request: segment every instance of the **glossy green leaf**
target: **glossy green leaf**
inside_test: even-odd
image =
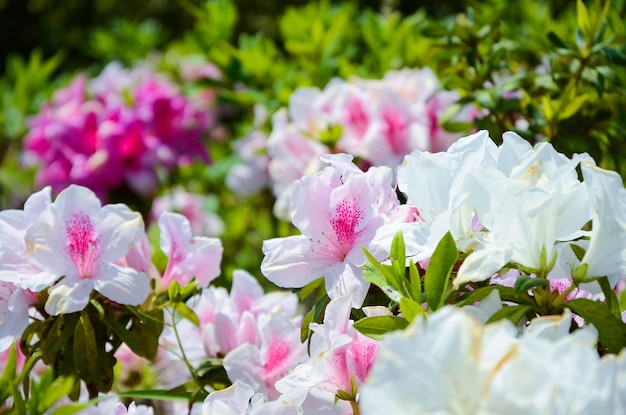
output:
[[[401,312],[406,319],[410,323],[418,316],[426,314],[424,310],[420,304],[411,299],[406,297],[402,297],[399,303]]]
[[[355,322],[354,326],[358,331],[367,336],[380,341],[387,333],[398,330],[402,330],[408,326],[408,321],[404,318],[396,316],[372,316],[370,317],[366,317]]]
[[[533,305],[515,305],[513,306],[506,306],[502,308],[495,313],[488,319],[487,323],[491,323],[503,319],[508,319],[514,323],[512,324],[518,324],[523,317],[533,309]]]
[[[539,286],[547,284],[550,282],[546,279],[540,278],[532,278],[526,275],[520,275],[515,282],[514,289],[516,294],[520,294]]]
[[[444,304],[448,284],[452,270],[458,258],[458,251],[452,235],[448,232],[438,244],[430,260],[424,279],[424,290],[429,309],[431,311],[435,311]]]
[[[607,277],[603,277],[598,280],[598,282],[601,288],[605,297],[606,304],[609,309],[613,314],[617,318],[621,319],[621,312],[620,307],[619,300],[615,291],[612,287]]]
[[[324,282],[324,278],[322,277],[317,279],[316,279],[305,285],[303,288],[299,290],[298,295],[299,299],[302,301],[312,293],[322,286]]]
[[[404,239],[402,232],[397,232],[392,241],[390,255],[390,260],[391,260],[394,278],[394,284],[402,293],[404,290],[403,284],[404,286],[406,271],[406,255]]]
[[[416,265],[411,258],[409,266],[410,290],[410,294],[413,300],[419,303],[423,302],[422,301],[422,281]]]
[[[151,400],[174,401],[187,402],[192,393],[175,390],[153,389],[148,390],[137,390],[121,392],[116,392],[116,395],[123,398],[142,399]]]
[[[615,47],[607,47],[602,49],[602,52],[606,57],[611,62],[621,66],[626,66],[626,44]]]
[[[49,410],[52,406],[63,398],[70,394],[74,386],[75,380],[71,377],[58,377],[51,383],[41,395],[41,399],[37,405],[37,409],[38,413],[43,413]]]
[[[565,302],[564,306],[569,308],[576,314],[582,317],[589,324],[593,324],[598,331],[600,341],[607,349],[610,353],[619,353],[622,348],[626,347],[626,324],[616,317],[606,305],[600,302],[582,298],[578,298]]]

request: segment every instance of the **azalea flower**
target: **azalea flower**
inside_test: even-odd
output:
[[[622,275],[626,274],[626,219],[626,190],[619,174],[596,167],[592,160],[587,159],[581,164],[585,185],[588,191],[592,212],[592,230],[588,248],[581,262],[586,268],[585,277],[609,276],[614,287]]]
[[[406,330],[388,336],[381,344],[380,355],[361,391],[361,411],[364,415],[385,413],[402,414],[424,414],[485,415],[497,413],[518,414],[583,414],[598,413],[615,415],[622,414],[625,409],[623,399],[626,383],[617,373],[624,368],[624,354],[599,358],[596,350],[597,332],[592,327],[569,333],[573,316],[568,311],[562,316],[550,316],[533,320],[521,336],[508,319],[484,326],[460,308],[444,307],[427,318],[417,318]]]
[[[92,290],[96,290],[105,297],[117,303],[135,305],[141,304],[146,298],[149,292],[149,282],[146,274],[127,267],[116,265],[115,261],[125,256],[132,245],[138,242],[143,232],[143,222],[139,214],[131,211],[123,204],[101,206],[100,202],[93,192],[83,187],[72,185],[60,193],[54,202],[43,210],[35,224],[26,230],[26,258],[41,269],[56,276],[58,280],[48,291],[49,297],[44,308],[50,314],[55,315],[80,311],[87,305]]]
[[[166,289],[172,281],[176,280],[180,285],[184,285],[194,277],[201,287],[207,287],[220,273],[220,266],[223,249],[221,242],[218,238],[214,238],[198,236],[192,236],[190,224],[187,218],[179,213],[164,212],[159,218],[158,223],[161,230],[160,243],[161,249],[169,258],[168,264],[161,281],[161,288]]]
[[[283,401],[275,401],[265,402],[262,394],[257,393],[247,384],[237,381],[227,388],[222,390],[210,393],[202,405],[202,415],[239,415],[243,414],[250,415],[303,415],[302,409],[292,404],[287,403]]]
[[[294,368],[290,373],[276,383],[276,387],[282,394],[280,398],[299,405],[305,410],[312,410],[320,405],[320,401],[334,402],[334,397],[340,390],[351,395],[353,382],[358,389],[366,379],[377,356],[379,347],[378,342],[363,335],[352,327],[350,316],[352,300],[349,295],[330,301],[326,309],[323,324],[311,323],[309,327],[313,332],[310,347],[310,359]],[[344,401],[338,402],[335,408],[329,409],[333,413],[346,413],[350,405]]]
[[[302,178],[293,185],[291,200],[294,207],[292,222],[303,234],[264,241],[263,248],[265,256],[260,269],[269,280],[282,287],[301,287],[324,275],[327,294],[333,299],[352,292],[353,307],[361,307],[370,284],[363,280],[361,268],[366,262],[362,246],[382,259],[381,252],[371,245],[376,230],[388,220],[388,214],[398,203],[392,185],[392,171],[385,167],[372,168],[365,174],[350,162],[351,157],[345,154],[323,156],[322,160],[331,165],[315,175]]]
[[[51,191],[49,186],[30,196],[25,203],[24,210],[6,210],[0,212],[0,225],[2,229],[0,236],[0,281],[4,281],[28,291],[38,292],[42,290],[59,277],[46,271],[29,261],[25,254],[26,250],[25,236],[27,228],[35,223],[39,215],[46,207],[52,203],[50,195]]]
[[[300,324],[291,320],[284,314],[273,314],[257,319],[257,324],[259,328],[259,339],[254,343],[243,343],[228,353],[223,360],[223,365],[231,381],[241,381],[251,386],[255,392],[260,392],[269,399],[276,399],[279,394],[275,388],[275,382],[287,374],[297,364],[305,360],[306,356],[306,345],[300,341]]]
[[[0,281],[0,352],[9,348],[22,334],[29,322],[29,310],[30,306],[36,303],[36,295],[26,290],[20,288],[11,283]]]

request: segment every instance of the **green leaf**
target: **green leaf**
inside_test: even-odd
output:
[[[4,363],[4,369],[0,377],[0,407],[6,400],[10,395],[11,385],[16,377],[17,361],[17,347],[14,343],[9,350],[9,352]]]
[[[322,277],[312,281],[304,286],[298,293],[298,298],[302,301],[312,293],[318,289],[324,282],[324,278]]]
[[[626,66],[626,44],[615,47],[607,47],[602,49],[603,53],[609,61],[618,65],[622,66]]]
[[[178,302],[180,299],[180,286],[177,280],[172,280],[168,287],[168,297],[170,301],[174,302]]]
[[[136,354],[141,357],[145,357],[146,351],[142,339],[137,337],[124,326],[114,319],[109,317],[105,317],[102,321],[106,325],[113,330],[113,331],[121,340],[127,346]]]
[[[363,276],[364,280],[378,286],[388,297],[394,301],[399,301],[401,294],[401,287],[399,287],[400,282],[396,280],[395,272],[393,266],[385,265],[380,263],[364,248],[362,248],[366,257],[370,263],[363,266]]]
[[[526,292],[531,289],[548,283],[548,279],[538,278],[532,278],[526,275],[520,275],[515,282],[514,289],[516,294],[520,294]]]
[[[445,298],[447,288],[452,270],[458,258],[458,251],[452,236],[449,231],[444,236],[437,246],[430,260],[424,279],[424,289],[428,306],[430,311],[435,311],[443,305]]]
[[[423,302],[422,301],[422,282],[416,265],[411,258],[409,266],[410,288],[410,294],[412,297],[412,299],[419,303]]]
[[[582,260],[586,252],[585,249],[575,244],[570,244],[570,246],[575,255],[579,261],[583,261]]]
[[[307,340],[310,330],[309,331],[309,326],[312,321],[313,314],[315,305],[309,312],[307,312],[303,318],[301,325],[300,340],[302,343]]]
[[[304,342],[308,338],[310,333],[309,326],[310,323],[317,323],[321,322],[326,306],[330,301],[327,295],[323,295],[313,306],[309,312],[305,316],[302,323],[301,328],[301,341]]]
[[[553,31],[549,31],[547,35],[548,38],[551,43],[559,48],[567,49],[568,45],[554,32]]]
[[[598,282],[604,294],[607,306],[614,316],[621,319],[621,313],[619,301],[616,292],[613,290],[607,277],[603,277],[598,280]]]
[[[394,286],[394,288],[399,288],[394,285],[393,268],[389,266],[381,264],[378,260],[369,253],[366,249],[362,247],[362,249],[366,257],[372,266],[374,266],[382,275],[386,281],[388,285]]]
[[[582,94],[575,97],[562,104],[564,105],[560,110],[558,115],[560,120],[563,120],[571,117],[577,113],[587,100],[589,98],[587,94]]]
[[[583,33],[587,35],[589,32],[590,25],[589,16],[587,9],[582,0],[577,0],[577,20],[578,26]]]
[[[142,340],[145,354],[142,356],[152,361],[156,356],[158,348],[158,341],[163,329],[163,310],[153,310],[145,313],[141,312],[140,314],[142,318],[140,321],[135,321],[130,330],[136,337]]]
[[[80,377],[88,386],[93,385],[100,392],[107,392],[111,389],[113,380],[113,368],[114,360],[104,351],[104,345],[99,347],[93,327],[88,314],[82,313],[75,329],[73,346],[73,354],[75,369]]]
[[[406,297],[402,297],[399,303],[401,312],[406,319],[410,323],[418,316],[426,314],[422,306],[415,301],[411,299]]]
[[[390,255],[394,277],[394,283],[399,290],[404,293],[404,283],[406,272],[406,256],[405,245],[402,232],[398,231],[395,235],[392,241]]]
[[[578,298],[565,302],[564,306],[569,308],[576,314],[582,317],[589,324],[593,324],[598,331],[600,342],[606,347],[609,352],[617,354],[622,348],[626,347],[626,324],[616,317],[606,305],[600,302],[582,298]]]
[[[73,403],[75,404],[64,405],[54,410],[53,415],[73,415],[79,413],[92,405],[89,403]]]
[[[70,394],[74,386],[75,379],[71,377],[58,377],[48,386],[42,395],[41,402],[40,400],[37,406],[38,413],[43,413],[47,411],[58,401]]]
[[[174,310],[182,316],[191,322],[197,327],[201,326],[200,325],[200,321],[198,317],[195,312],[184,303],[178,303],[174,305]]]
[[[362,267],[363,273],[363,279],[379,287],[391,300],[398,301],[402,296],[397,290],[388,280],[378,268],[371,264],[366,264]]]
[[[508,319],[514,323],[512,324],[518,324],[521,319],[529,312],[535,308],[531,305],[516,305],[514,306],[506,306],[499,310],[495,313],[488,319],[487,324],[503,319]]]
[[[187,402],[191,396],[191,393],[186,391],[174,390],[151,389],[149,390],[137,390],[122,392],[116,392],[116,395],[123,398],[154,400],[175,401]]]
[[[363,334],[376,340],[381,340],[384,336],[386,334],[392,331],[398,330],[402,330],[408,326],[408,321],[404,318],[396,316],[373,316],[369,317],[366,317],[355,322],[353,327]]]

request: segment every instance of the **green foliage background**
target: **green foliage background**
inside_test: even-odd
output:
[[[183,0],[116,1],[0,0],[0,208],[18,207],[33,190],[34,171],[20,165],[21,138],[26,134],[26,121],[57,88],[66,86],[79,71],[94,77],[112,59],[130,65],[149,58],[176,78],[181,57],[189,56],[218,65],[224,77],[219,81],[204,80],[183,85],[188,92],[204,88],[216,88],[225,135],[220,141],[206,137],[214,164],[190,166],[169,177],[161,192],[182,183],[188,190],[207,195],[210,206],[226,223],[224,276],[241,267],[258,275],[262,240],[293,233],[292,226],[272,216],[273,197],[269,191],[246,199],[235,195],[223,186],[227,171],[238,160],[231,148],[232,141],[253,131],[253,107],[259,103],[271,113],[287,103],[292,92],[300,86],[325,86],[334,76],[379,78],[391,69],[432,67],[445,88],[457,91],[463,99],[444,114],[444,126],[451,131],[466,131],[472,128],[488,129],[492,138],[498,141],[504,131],[514,130],[531,141],[548,139],[563,153],[588,152],[605,168],[617,170],[626,178],[626,73],[625,0],[613,0],[509,2],[504,0],[423,2],[415,1],[319,1]],[[473,103],[483,115],[472,125],[452,121],[455,113],[464,103]],[[146,213],[150,204],[121,188],[114,198]],[[263,128],[269,132],[269,121]]]

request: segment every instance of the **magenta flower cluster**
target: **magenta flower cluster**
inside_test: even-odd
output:
[[[179,165],[188,163],[197,158],[207,163],[209,159],[202,137],[215,122],[212,114],[181,94],[179,87],[163,75],[146,66],[126,69],[115,62],[107,66],[99,76],[88,80],[84,75],[78,76],[67,88],[59,90],[28,123],[29,131],[24,140],[26,165],[40,165],[36,178],[37,187],[51,186],[55,193],[73,183],[91,188],[103,200],[108,190],[124,185],[141,195],[151,195],[157,190],[160,172],[170,172]]]

